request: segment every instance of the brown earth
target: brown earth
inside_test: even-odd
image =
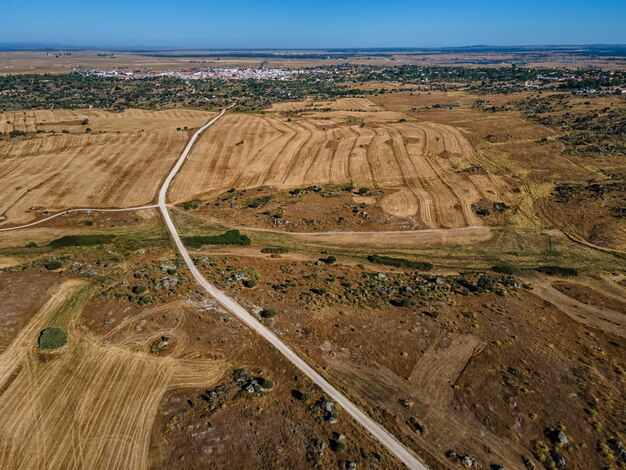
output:
[[[364,405],[397,435],[427,458],[436,468],[453,466],[456,458],[446,458],[448,450],[461,456],[468,453],[482,465],[499,464],[514,468],[522,466],[524,458],[534,462],[540,458],[535,441],[547,441],[543,432],[563,424],[573,442],[560,451],[573,467],[594,462],[596,467],[608,462],[599,450],[618,432],[626,417],[617,410],[623,407],[623,364],[619,352],[625,346],[618,329],[597,329],[572,320],[557,301],[554,306],[525,289],[510,290],[505,296],[488,293],[468,296],[449,292],[447,279],[413,308],[394,307],[385,302],[353,304],[362,288],[357,284],[374,273],[353,265],[328,265],[277,258],[244,258],[233,254],[225,257],[213,255],[217,260],[215,267],[203,268],[207,275],[238,298],[249,300],[251,308],[274,308],[280,313],[267,323],[305,357],[327,371],[343,388],[346,393]],[[262,277],[255,289],[247,289],[234,279],[237,273],[249,273],[251,268]],[[428,429],[427,435],[420,435],[413,430],[416,422]],[[386,276],[394,279],[398,270],[382,269]],[[581,377],[577,371],[581,366],[590,371]],[[602,396],[601,401],[588,402],[591,396]],[[438,312],[437,319],[425,314],[434,310]],[[338,285],[339,281],[349,287],[345,291]],[[567,404],[558,397],[568,396]],[[592,406],[593,412],[583,411]]]

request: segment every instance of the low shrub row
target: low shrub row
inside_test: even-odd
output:
[[[402,267],[421,270],[430,270],[434,267],[432,264],[425,262],[412,261],[407,259],[390,257],[386,256],[376,255],[371,255],[367,257],[367,258],[370,263],[378,264],[397,267]]]
[[[189,248],[199,248],[205,245],[238,245],[245,246],[250,245],[251,241],[249,237],[240,233],[239,230],[230,230],[222,234],[209,236],[200,236],[184,237],[183,241]]]
[[[90,246],[110,243],[115,239],[115,235],[105,234],[94,234],[90,235],[68,235],[51,241],[48,245],[51,247],[56,248],[76,246]]]

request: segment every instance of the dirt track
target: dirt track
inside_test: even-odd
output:
[[[583,303],[561,292],[552,285],[553,280],[547,277],[535,276],[529,279],[532,283],[534,288],[533,291],[536,295],[556,306],[557,308],[571,317],[576,321],[622,337],[626,337],[626,313],[608,308]]]

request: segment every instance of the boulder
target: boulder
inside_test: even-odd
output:
[[[566,444],[568,443],[568,439],[564,432],[563,431],[558,429],[553,429],[555,430],[550,430],[547,434],[549,439],[551,440],[553,444],[557,446],[561,446]]]
[[[550,450],[550,455],[556,466],[556,468],[560,470],[565,468],[566,464],[566,461],[564,457],[559,452],[555,450]]]

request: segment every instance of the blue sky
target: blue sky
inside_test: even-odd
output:
[[[326,0],[311,1],[251,0],[228,1],[198,0],[165,1],[161,0],[107,0],[98,2],[87,0],[3,0],[0,12],[0,42],[52,43],[81,46],[167,46],[183,48],[321,48],[346,47],[430,47],[484,44],[493,45],[508,45],[626,43],[626,0],[558,0],[554,1],[474,0],[461,1],[441,0],[420,1]]]

